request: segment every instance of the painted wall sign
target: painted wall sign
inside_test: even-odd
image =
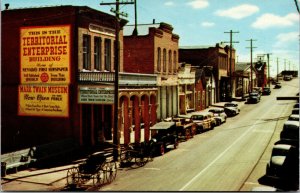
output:
[[[71,45],[70,36],[70,26],[44,26],[42,27],[25,27],[20,29],[20,68],[21,84],[43,83],[52,84],[70,84],[70,43]]]
[[[68,98],[69,94],[69,90],[68,86],[60,85],[51,86],[33,85],[19,85],[19,107],[18,111],[19,115],[24,116],[39,116],[62,117],[69,117],[69,103]]]
[[[78,103],[87,104],[114,104],[114,88],[112,87],[94,87],[90,86],[90,87],[83,86],[79,86],[78,89]]]

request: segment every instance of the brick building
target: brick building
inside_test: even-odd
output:
[[[231,100],[231,98],[234,94],[234,89],[232,87],[233,93],[231,97],[230,91],[230,80],[233,75],[235,65],[235,51],[236,50],[232,49],[232,64],[230,72],[230,51],[229,47],[221,44],[217,44],[214,46],[186,46],[180,47],[179,52],[179,62],[186,62],[191,64],[194,66],[198,66],[202,68],[206,66],[213,66],[213,73],[216,80],[216,102],[223,101]]]
[[[83,146],[93,146],[112,139],[113,135],[114,65],[115,52],[114,48],[115,34],[115,17],[111,15],[83,6],[57,6],[55,7],[25,8],[19,9],[7,9],[2,11],[2,33],[1,40],[2,52],[1,96],[2,110],[1,116],[2,120],[2,153],[66,139],[71,139]],[[138,137],[140,133],[138,129],[143,122],[148,131],[150,121],[156,122],[155,112],[156,98],[157,91],[156,87],[157,75],[152,75],[128,73],[123,73],[123,30],[120,30],[120,74],[119,78],[120,84],[119,94],[120,106],[118,110],[118,115],[120,128],[118,132],[126,136],[127,143],[129,139],[126,132],[133,123]],[[138,109],[129,105],[124,107],[124,98],[128,99],[127,104],[134,101],[139,101]],[[121,118],[132,115],[134,120],[130,124]],[[122,27],[128,22],[122,19],[119,25]],[[146,88],[141,92],[135,87],[138,87]],[[132,97],[135,91],[137,97]],[[129,112],[123,110],[128,107]],[[144,81],[138,81],[143,77]]]
[[[172,33],[173,29],[171,25],[164,23],[159,23],[161,24],[138,25],[138,35],[132,35],[133,26],[126,26],[124,29],[124,72],[134,72],[157,75],[157,80],[158,92],[156,104],[157,106],[157,119],[161,120],[178,114],[178,90],[177,86],[178,50],[178,46],[179,36]]]

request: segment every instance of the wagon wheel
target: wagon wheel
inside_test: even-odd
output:
[[[107,164],[107,176],[106,174],[107,178],[107,182],[110,183],[116,178],[117,172],[117,166],[116,162],[110,162],[108,163]]]
[[[67,185],[72,185],[73,183],[73,185],[78,183],[80,179],[79,178],[79,169],[77,167],[73,167],[73,168],[68,169],[67,174]]]
[[[136,165],[138,165],[140,167],[144,166],[148,161],[148,159],[149,158],[145,157],[142,153],[140,154],[136,157],[135,156],[135,161]]]
[[[97,173],[93,178],[93,184],[98,186],[104,184],[106,179],[106,176],[104,171],[100,169],[99,169]]]
[[[131,162],[133,158],[132,159],[132,155],[131,150],[123,150],[125,151],[121,152],[120,157],[121,162],[123,163],[127,163]]]

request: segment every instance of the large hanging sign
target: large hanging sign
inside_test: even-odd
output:
[[[68,100],[69,90],[68,86],[53,86],[31,85],[19,85],[19,107],[18,111],[20,116],[38,116],[61,117],[69,117],[69,102]]]
[[[52,84],[70,84],[70,43],[70,26],[44,26],[42,27],[27,27],[21,28],[20,35],[20,68],[21,84],[43,83]]]
[[[87,104],[114,104],[114,88],[113,86],[109,87],[102,87],[96,86],[98,87],[86,86],[79,86],[78,89],[78,103]]]

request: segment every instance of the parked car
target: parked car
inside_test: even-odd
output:
[[[228,117],[237,115],[238,113],[239,115],[240,110],[237,103],[231,102],[227,102],[229,103],[225,103],[224,106],[224,111],[227,115]]]
[[[249,98],[247,100],[248,103],[256,103],[260,102],[261,97],[259,93],[255,92],[251,92],[250,94],[249,92]]]
[[[299,108],[293,108],[292,110],[292,114],[300,115],[299,114]]]
[[[217,125],[219,125],[226,122],[227,116],[223,108],[212,108],[208,110],[208,112],[212,112],[217,122]]]
[[[299,123],[299,114],[291,114],[288,119],[288,121],[298,121]]]
[[[176,125],[175,122],[171,122],[173,121],[169,122],[161,122],[157,123],[151,127],[150,128],[152,137],[151,138],[152,142],[153,141],[155,149],[155,153],[160,154],[158,155],[163,155],[168,147],[168,146],[173,145],[174,149],[176,149],[178,145],[178,137],[176,129]]]
[[[296,146],[300,145],[299,144],[299,122],[297,121],[289,121],[289,120],[285,122],[282,130],[280,134],[280,141],[284,141],[284,143],[289,144]]]
[[[277,147],[277,155],[272,155],[270,161],[267,165],[266,172],[266,176],[276,180],[277,184],[284,184],[285,188],[285,189],[289,189],[292,190],[296,188],[296,191],[299,187],[299,155],[298,148],[297,148],[293,146],[279,146],[281,147]]]
[[[270,87],[264,87],[263,90],[262,95],[270,95],[271,94],[271,90]]]
[[[196,125],[197,134],[198,133],[200,133],[206,130],[212,129],[213,128],[213,124],[210,117],[209,118],[207,114],[199,113],[201,112],[196,112],[192,114],[191,119]]]
[[[253,88],[252,92],[256,92],[260,95],[262,95],[263,89],[262,91],[262,87],[253,87]]]
[[[297,104],[294,104],[293,108],[299,108],[299,103],[295,103]]]
[[[281,84],[279,83],[277,83],[274,87],[274,89],[280,89],[281,88]]]
[[[177,116],[179,117],[175,117],[171,120],[174,121],[176,124],[176,128],[178,137],[180,138],[184,138],[186,140],[192,138],[197,133],[196,130],[195,122],[194,124],[190,117],[192,116],[182,115]]]

